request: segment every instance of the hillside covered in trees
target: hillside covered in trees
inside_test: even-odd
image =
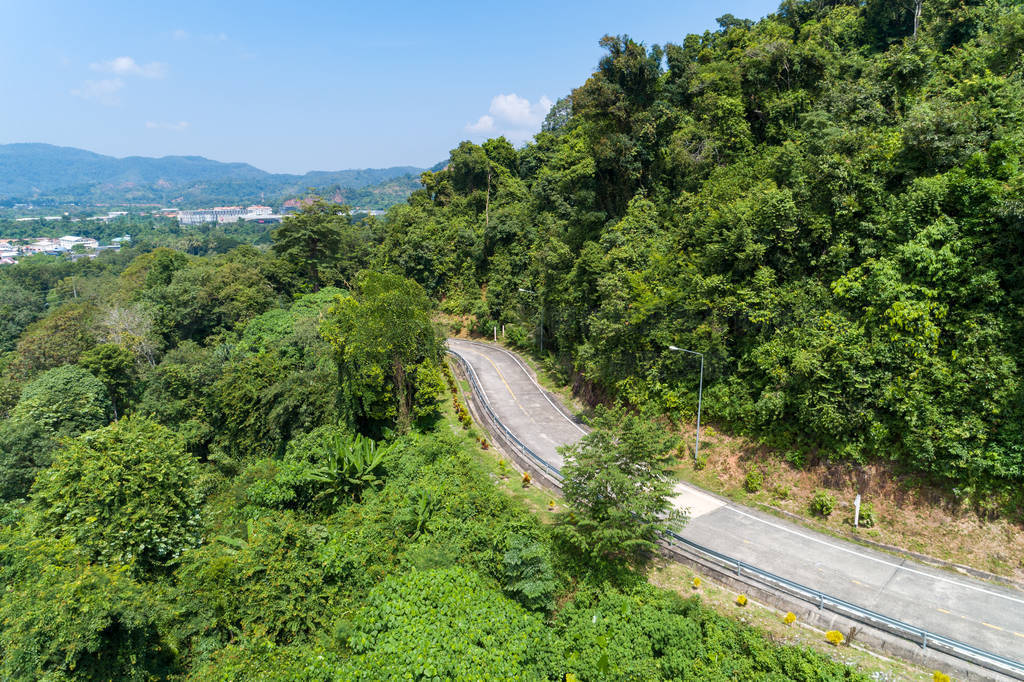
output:
[[[603,38],[606,55],[591,78],[555,106],[534,142],[517,151],[501,139],[454,149],[447,170],[424,174],[425,189],[389,215],[383,249],[387,262],[417,280],[451,312],[474,313],[482,329],[511,322],[574,369],[588,390],[687,416],[697,402],[693,368],[669,344],[705,352],[704,414],[788,451],[790,460],[886,461],[991,508],[1020,509],[1024,477],[1024,270],[1024,171],[1021,167],[1024,106],[1024,9],[1009,1],[927,0],[923,2],[788,0],[777,13],[755,23],[725,15],[718,31],[682,37],[678,44],[649,47],[623,36]]]
[[[409,166],[387,168],[308,172],[303,175],[267,172],[245,163],[224,163],[197,156],[137,157],[117,158],[80,149],[35,143],[0,144],[0,210],[26,203],[43,208],[102,205],[153,204],[183,208],[198,208],[219,204],[280,202],[308,191],[311,187],[328,196],[338,195],[340,202],[367,208],[381,209],[403,200],[416,188],[416,176],[422,169]]]
[[[693,371],[668,345],[705,352],[704,415],[764,439],[800,458],[889,462],[993,511],[1021,508],[1024,404],[1022,333],[1024,10],[1011,1],[927,0],[915,2],[790,0],[758,23],[722,16],[721,29],[660,47],[611,36],[594,76],[554,107],[535,141],[518,150],[503,139],[458,146],[445,168],[422,174],[423,188],[380,220],[355,220],[322,200],[287,219],[266,244],[207,243],[173,249],[144,244],[77,261],[37,255],[0,272],[0,679],[250,679],[849,680],[867,676],[804,648],[780,646],[761,633],[645,581],[652,543],[619,500],[656,489],[664,438],[654,420],[605,410],[575,466],[640,457],[645,480],[612,472],[628,493],[594,506],[612,508],[604,520],[573,499],[545,524],[486,474],[481,433],[473,430],[443,358],[435,311],[461,315],[482,331],[504,323],[514,343],[537,345],[571,370],[584,392],[687,418],[695,401]]]
[[[242,245],[224,254],[196,257],[172,249],[108,252],[91,261],[39,256],[0,270],[0,618],[0,678],[7,680],[325,680],[440,679],[607,680],[615,679],[866,680],[866,676],[803,647],[783,647],[755,630],[645,582],[651,546],[647,531],[629,546],[587,547],[587,536],[627,538],[632,519],[609,530],[579,525],[584,509],[563,511],[555,525],[545,524],[489,476],[483,462],[491,461],[455,390],[432,319],[434,304],[420,285],[395,273],[364,268],[375,240],[372,222],[354,225],[333,206],[320,201],[283,224],[268,251]],[[641,443],[657,428],[634,417],[626,426]]]

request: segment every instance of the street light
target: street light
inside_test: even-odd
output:
[[[539,352],[543,354],[543,319],[542,310],[538,311],[540,317],[537,328],[538,334]],[[519,292],[529,294],[533,296],[537,296],[537,292],[520,287],[518,289]]]
[[[676,352],[682,352],[692,354],[700,357],[700,375],[698,399],[698,408],[696,432],[696,436],[694,462],[698,462],[699,448],[700,428],[701,416],[702,394],[704,357],[702,353],[677,347],[673,345],[669,345],[668,350]]]

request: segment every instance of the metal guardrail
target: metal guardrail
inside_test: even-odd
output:
[[[457,359],[469,378],[473,390],[480,399],[481,404],[496,427],[520,449],[531,460],[552,475],[557,483],[563,480],[563,476],[558,469],[536,454],[508,429],[492,410],[486,398],[472,365],[460,355],[450,349],[446,349],[448,353]]]
[[[739,577],[745,572],[773,585],[776,589],[816,604],[819,609],[824,609],[901,637],[924,648],[928,646],[973,664],[1024,679],[1024,664],[1002,656],[889,617],[795,582],[691,541],[671,531],[665,531],[670,544],[678,543],[736,571]],[[463,367],[473,389],[494,425],[532,461],[550,473],[559,487],[563,477],[560,470],[541,458],[507,428],[490,407],[472,365],[456,352],[446,349]]]

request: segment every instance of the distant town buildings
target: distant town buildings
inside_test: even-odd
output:
[[[181,225],[197,225],[207,223],[234,223],[240,220],[263,222],[277,222],[281,221],[281,216],[273,214],[272,208],[268,206],[253,205],[244,208],[239,206],[217,207],[209,209],[183,210],[177,212],[177,217]]]
[[[131,240],[129,235],[112,240],[111,246],[100,246],[96,239],[72,235],[67,235],[57,238],[0,239],[0,265],[15,264],[18,257],[42,254],[58,255],[71,254],[72,258],[83,257],[94,258],[100,251],[109,249],[114,250],[119,249],[122,244]]]

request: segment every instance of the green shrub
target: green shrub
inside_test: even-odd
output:
[[[784,458],[794,469],[803,470],[807,464],[806,454],[801,451],[791,450],[784,453]]]
[[[553,606],[557,584],[548,551],[542,543],[515,535],[509,543],[509,547],[502,557],[502,584],[504,592],[532,611],[549,611]]]
[[[302,460],[287,460],[280,462],[273,460],[262,460],[249,468],[246,473],[256,477],[245,493],[247,503],[256,509],[299,510],[308,510],[312,508],[317,497],[327,487],[327,481],[320,468]],[[257,510],[250,510],[249,517],[259,516]]]
[[[9,536],[0,540],[0,583],[7,585],[0,593],[0,680],[125,680],[129,682],[172,678],[177,666],[174,647],[162,639],[161,629],[169,617],[167,606],[157,598],[158,592],[131,578],[122,568],[91,563],[69,539],[56,540],[32,537],[15,538],[12,543]]]
[[[99,563],[123,563],[143,573],[175,562],[183,550],[199,543],[201,498],[195,486],[198,470],[196,459],[185,451],[180,438],[169,429],[147,418],[131,416],[68,442],[50,468],[41,473],[32,489],[33,504],[38,511],[37,532],[72,538]]]
[[[208,650],[218,648],[240,637],[261,637],[279,645],[296,641],[329,629],[336,616],[331,606],[337,602],[338,583],[346,566],[328,551],[328,533],[323,526],[303,524],[291,513],[272,512],[249,523],[245,538],[217,536],[200,548],[187,552],[177,573],[178,582],[177,603],[183,623],[180,635],[191,643],[193,649]]]
[[[761,490],[764,482],[764,474],[758,469],[753,469],[747,472],[744,482],[744,489],[749,493],[755,493]]]
[[[520,348],[528,348],[531,344],[531,335],[521,327],[517,325],[509,325],[505,328],[508,341],[513,347]]]
[[[861,505],[859,514],[858,525],[865,528],[871,528],[875,526],[876,522],[875,512],[873,506],[869,501]]]
[[[347,640],[355,655],[349,660],[350,667],[341,678],[351,680],[414,679],[546,679],[548,671],[560,668],[551,634],[541,620],[487,584],[479,575],[461,567],[441,570],[415,571],[389,578],[372,590],[364,607],[355,615],[353,633]]]
[[[812,513],[823,517],[828,517],[832,512],[836,503],[836,499],[832,494],[824,490],[817,490],[812,497],[810,504],[810,509]]]

